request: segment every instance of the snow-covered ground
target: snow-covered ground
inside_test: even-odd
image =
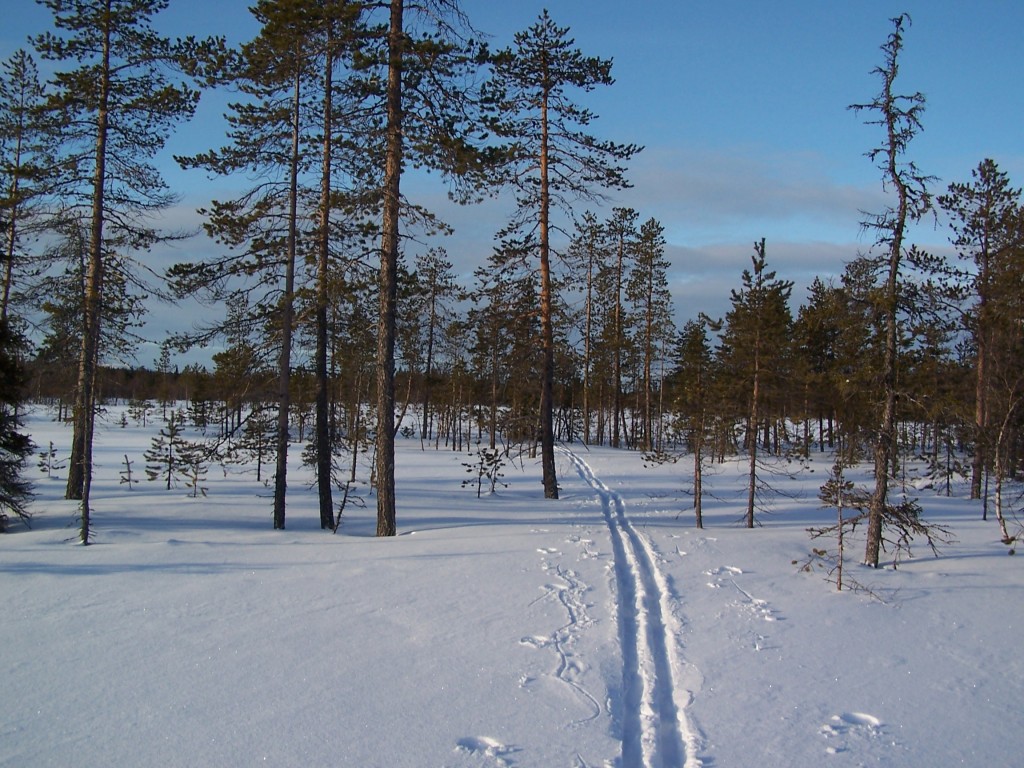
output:
[[[982,523],[977,504],[920,491],[927,517],[952,528],[957,540],[936,560],[923,545],[897,570],[870,570],[854,565],[863,545],[853,544],[847,573],[886,600],[844,591],[799,568],[813,545],[804,528],[833,518],[816,499],[830,462],[822,456],[794,480],[772,479],[786,491],[757,530],[741,529],[743,466],[716,466],[705,505],[705,530],[693,528],[685,465],[645,467],[639,454],[574,446],[558,454],[562,500],[543,501],[538,465],[505,469],[506,489],[480,500],[464,487],[466,454],[421,449],[418,439],[398,442],[399,537],[377,540],[373,510],[349,507],[338,535],[320,531],[315,498],[294,446],[286,532],[271,530],[270,491],[249,472],[211,468],[206,499],[144,481],[131,490],[118,480],[126,452],[138,475],[154,428],[119,427],[114,410],[98,432],[94,504],[95,546],[75,545],[74,504],[62,500],[63,480],[39,476],[33,529],[0,537],[3,607],[0,623],[0,766],[533,766],[792,767],[1018,765],[1024,748],[1024,647],[1020,631],[1024,592],[1024,562],[1007,554],[993,522]],[[38,445],[67,452],[68,432],[41,409],[27,423]]]

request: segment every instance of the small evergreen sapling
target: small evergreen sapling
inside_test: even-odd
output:
[[[845,478],[843,462],[837,456],[826,482],[821,486],[819,497],[824,507],[834,507],[837,512],[837,522],[831,526],[808,529],[812,540],[835,535],[837,543],[837,549],[834,555],[824,548],[813,548],[811,555],[801,568],[805,571],[811,571],[815,565],[827,568],[828,577],[834,577],[838,591],[843,589],[843,573],[846,533],[855,529],[858,523],[867,518],[866,509],[870,501],[870,494],[865,490],[856,488],[855,484]],[[846,510],[852,508],[858,513],[850,517],[844,516]],[[856,591],[863,588],[854,581],[853,587]]]
[[[476,451],[476,462],[462,462],[467,472],[476,476],[462,481],[462,487],[472,487],[475,483],[477,490],[477,498],[481,498],[485,477],[489,485],[489,494],[495,494],[497,485],[508,488],[508,484],[500,480],[504,475],[502,471],[505,465],[505,453],[497,448],[483,448]]]
[[[207,479],[208,463],[208,451],[204,443],[192,441],[183,441],[179,450],[179,457],[186,486],[190,489],[190,497],[196,498],[201,494],[204,498],[207,494],[208,488],[202,485]]]
[[[153,407],[151,402],[147,400],[133,400],[129,403],[128,412],[129,416],[138,424],[144,427],[147,426],[148,419]]]
[[[127,484],[129,490],[132,490],[134,484],[138,483],[139,481],[133,474],[132,468],[133,462],[129,459],[127,454],[125,454],[123,464],[124,468],[120,472],[120,484],[123,485]]]
[[[66,467],[66,462],[58,458],[58,454],[53,442],[51,440],[47,449],[39,453],[40,459],[38,466],[41,472],[51,479],[57,479],[54,474],[58,471]]]
[[[271,409],[258,407],[253,409],[246,419],[241,437],[234,447],[239,461],[255,461],[257,478],[257,482],[263,482],[263,467],[269,463],[274,449],[276,437],[276,420]]]
[[[179,455],[184,442],[180,420],[175,411],[171,411],[166,426],[152,439],[150,448],[143,454],[146,461],[146,473],[150,481],[163,480],[168,491],[180,479],[183,465]]]

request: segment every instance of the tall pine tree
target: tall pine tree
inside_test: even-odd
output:
[[[81,542],[87,545],[89,537],[96,374],[101,352],[101,327],[106,281],[113,252],[143,252],[168,236],[152,226],[152,217],[176,200],[150,161],[163,147],[174,127],[192,116],[200,95],[180,72],[195,72],[216,57],[220,41],[170,40],[158,34],[152,25],[153,16],[167,7],[167,0],[40,0],[53,14],[54,30],[36,37],[35,48],[44,59],[57,63],[47,107],[61,124],[62,194],[65,204],[89,222],[88,260],[85,272],[81,339],[74,416],[74,434],[66,497],[81,500]]]
[[[982,497],[982,476],[990,455],[993,422],[989,400],[993,354],[998,342],[995,337],[1005,324],[1008,297],[1013,293],[1005,289],[1012,284],[1014,257],[1021,247],[1018,223],[1021,215],[1021,191],[1011,187],[1008,175],[991,159],[984,159],[972,173],[971,183],[950,183],[947,193],[938,197],[938,202],[950,217],[954,243],[963,266],[960,271],[962,287],[968,301],[964,326],[974,339],[975,359],[974,445],[971,479],[971,497]]]
[[[58,134],[42,107],[45,99],[45,89],[32,56],[24,50],[17,50],[2,66],[0,77],[0,224],[2,228],[3,273],[0,300],[0,318],[9,318],[12,299],[16,298],[18,272],[25,269],[29,260],[24,248],[26,237],[47,226],[43,203],[54,179],[54,145]]]
[[[540,407],[542,466],[545,498],[559,498],[554,456],[553,399],[555,355],[554,306],[552,267],[552,235],[558,225],[552,218],[552,210],[561,208],[571,214],[571,203],[581,199],[599,199],[605,190],[628,187],[622,164],[639,150],[638,146],[599,140],[586,132],[596,115],[572,101],[571,90],[588,92],[599,86],[612,85],[611,60],[583,56],[568,35],[569,28],[557,26],[545,10],[533,26],[515,35],[513,47],[497,52],[492,59],[493,79],[489,86],[499,114],[492,123],[496,134],[511,142],[512,155],[501,176],[516,192],[518,210],[505,232],[536,233],[539,270],[542,365]]]
[[[379,199],[380,255],[378,278],[379,302],[377,329],[376,390],[376,430],[377,536],[394,536],[397,532],[395,488],[395,357],[400,246],[403,227],[402,178],[406,167],[413,165],[440,171],[451,181],[450,194],[461,203],[478,198],[489,153],[478,151],[484,136],[473,83],[480,56],[460,32],[469,27],[457,0],[428,0],[422,3],[391,0],[365,4],[374,11],[368,24],[367,44],[362,52],[363,83],[373,105],[384,117],[383,131],[369,137],[383,168]]]
[[[882,173],[883,185],[895,195],[895,201],[883,211],[870,217],[862,226],[876,234],[876,243],[883,252],[879,265],[884,276],[878,297],[884,329],[884,348],[882,354],[879,388],[883,404],[875,441],[875,488],[871,498],[864,562],[878,568],[884,520],[887,512],[890,470],[896,446],[898,356],[902,332],[900,312],[901,270],[904,264],[907,225],[923,217],[931,207],[931,197],[927,189],[928,178],[921,173],[913,162],[907,162],[904,158],[910,142],[921,129],[921,118],[926,98],[919,92],[908,95],[899,94],[895,89],[904,34],[909,17],[905,14],[892,19],[893,29],[883,46],[884,64],[872,71],[882,80],[882,89],[869,103],[850,105],[855,112],[868,114],[866,124],[879,126],[885,135],[883,141],[866,153]]]
[[[327,308],[332,236],[337,232],[331,216],[339,196],[332,188],[332,174],[345,160],[335,150],[343,126],[338,118],[333,70],[344,53],[351,62],[360,17],[354,4],[325,4],[315,0],[261,1],[251,10],[261,27],[256,37],[245,45],[224,78],[246,98],[228,106],[229,143],[221,149],[178,159],[184,167],[202,168],[221,175],[249,172],[257,182],[233,200],[213,201],[208,211],[207,231],[231,251],[204,263],[175,265],[171,273],[180,294],[202,290],[208,298],[252,306],[253,319],[264,317],[277,351],[277,443],[273,517],[274,529],[285,528],[290,409],[292,404],[292,351],[302,256],[315,264],[314,316],[316,320],[317,432],[326,431],[317,445],[321,527],[333,530],[330,436],[326,430]],[[223,324],[206,329],[208,335],[231,330]],[[317,222],[312,232],[302,226],[309,220]]]

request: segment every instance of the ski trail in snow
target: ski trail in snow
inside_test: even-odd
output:
[[[702,762],[697,758],[698,739],[685,714],[693,694],[677,683],[675,676],[681,664],[676,653],[676,627],[669,603],[670,592],[648,541],[632,526],[622,497],[603,483],[584,460],[563,446],[562,451],[570,459],[579,475],[598,495],[611,536],[618,597],[618,619],[623,659],[622,768],[698,768]]]

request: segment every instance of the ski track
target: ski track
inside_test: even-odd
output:
[[[698,757],[698,738],[684,711],[692,699],[692,693],[676,682],[675,675],[681,663],[677,657],[676,626],[671,609],[669,588],[649,542],[631,523],[622,497],[602,482],[584,460],[568,449],[562,448],[580,476],[598,495],[611,536],[617,591],[617,611],[623,662],[622,768],[697,768],[702,764]]]

